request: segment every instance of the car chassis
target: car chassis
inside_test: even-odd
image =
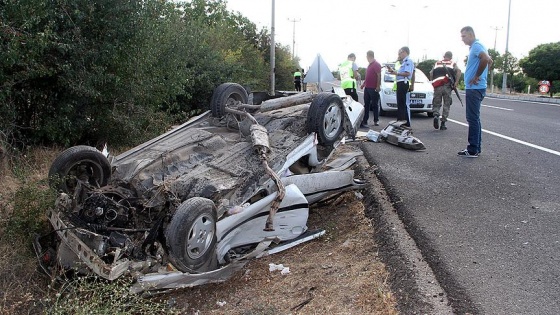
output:
[[[364,188],[364,183],[354,177],[351,167],[359,153],[351,152],[340,154],[336,150],[345,135],[354,137],[363,115],[363,107],[338,89],[335,93],[303,93],[267,100],[259,104],[249,104],[249,97],[243,87],[234,83],[224,83],[216,88],[212,97],[210,110],[157,137],[117,156],[107,155],[90,146],[71,147],[60,154],[53,163],[49,172],[50,185],[60,191],[54,208],[48,210],[47,216],[57,235],[55,242],[56,264],[68,269],[94,273],[103,278],[112,280],[129,273],[138,280],[131,289],[136,292],[187,287],[226,280],[249,260],[281,251],[324,234],[324,230],[309,231],[306,224],[310,205],[342,192]],[[42,246],[36,240],[35,249],[41,254]]]

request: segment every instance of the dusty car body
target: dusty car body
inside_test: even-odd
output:
[[[94,148],[86,146],[72,147],[61,153],[52,164],[49,175],[51,185],[60,191],[55,206],[48,210],[48,218],[57,233],[56,255],[58,264],[66,268],[76,268],[112,280],[128,273],[137,278],[136,291],[192,286],[226,279],[249,259],[276,252],[321,235],[324,231],[309,231],[306,224],[310,205],[338,193],[363,188],[364,183],[355,178],[350,166],[354,163],[356,154],[337,154],[337,148],[343,136],[354,136],[363,114],[363,106],[343,94],[323,93],[318,94],[304,93],[268,100],[258,104],[247,104],[249,97],[240,84],[224,83],[215,90],[211,102],[211,109],[166,133],[117,156],[106,155]]]

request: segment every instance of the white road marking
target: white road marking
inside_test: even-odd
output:
[[[496,136],[513,142],[528,146],[539,150],[559,156],[560,156],[560,152],[540,146],[524,141],[507,136],[494,132],[484,129],[482,129],[482,132],[488,133],[488,134]],[[452,119],[448,119],[448,122],[449,121],[468,127],[468,124],[458,121]]]
[[[513,111],[513,109],[511,109],[499,107],[488,105],[481,104],[483,105],[480,105],[485,107],[497,109],[509,111]]]

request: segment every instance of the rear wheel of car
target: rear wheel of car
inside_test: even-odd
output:
[[[53,162],[49,170],[49,186],[59,191],[71,194],[73,193],[79,181],[86,182],[95,187],[100,187],[106,185],[111,175],[111,166],[108,160],[100,151],[93,147],[81,145],[69,148],[61,153]]]
[[[240,102],[244,104],[248,104],[248,96],[247,92],[241,85],[234,83],[223,83],[216,88],[212,96],[210,105],[212,114],[215,117],[220,118],[226,115],[226,108],[231,106],[235,104],[236,102]]]
[[[307,116],[307,122],[308,132],[317,132],[319,143],[323,145],[332,145],[337,141],[344,129],[344,121],[345,117],[344,112],[344,106],[341,98],[337,95],[332,93],[324,92],[315,97],[310,106]]]
[[[180,270],[184,272],[195,273],[207,272],[217,268],[217,261],[215,252],[216,244],[216,226],[217,216],[214,204],[211,200],[200,197],[195,197],[185,201],[179,206],[166,230],[166,240],[169,251],[170,259],[175,266]]]

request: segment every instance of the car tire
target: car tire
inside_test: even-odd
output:
[[[433,118],[434,117],[434,113],[432,112],[426,112],[428,117]]]
[[[248,104],[248,96],[247,92],[241,85],[234,83],[223,83],[216,88],[213,93],[210,104],[212,115],[214,117],[220,118],[226,115],[226,107],[227,107],[238,101],[244,104]]]
[[[383,109],[380,103],[379,105],[379,116],[386,116],[387,112],[384,110]]]
[[[343,103],[340,97],[336,94],[325,92],[323,92],[313,99],[307,115],[307,122],[308,132],[316,132],[319,140],[319,144],[327,146],[334,144],[337,141],[344,129],[344,124],[345,116]]]
[[[169,251],[169,256],[172,263],[182,272],[197,273],[205,272],[213,270],[217,268],[216,250],[216,227],[217,215],[214,204],[211,200],[200,197],[193,197],[181,203],[166,230],[166,241]]]
[[[98,150],[94,147],[82,145],[68,148],[55,158],[49,170],[49,186],[54,189],[70,194],[74,192],[78,180],[84,180],[93,186],[97,187],[101,187],[106,185],[111,175],[111,165],[105,156]]]

